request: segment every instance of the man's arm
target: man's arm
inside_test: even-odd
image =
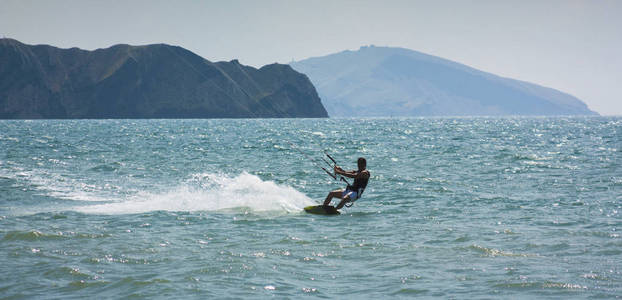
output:
[[[356,178],[358,174],[358,172],[356,171],[346,171],[341,168],[337,166],[336,165],[334,169],[337,174],[345,176],[349,178]]]

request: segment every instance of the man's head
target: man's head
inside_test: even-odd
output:
[[[366,169],[366,159],[362,157],[360,157],[359,159],[358,157],[357,163],[359,171],[361,171],[365,169]]]

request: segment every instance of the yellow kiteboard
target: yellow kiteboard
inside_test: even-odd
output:
[[[314,214],[329,215],[337,215],[341,213],[333,206],[316,205],[314,206],[308,206],[303,209],[308,213]]]

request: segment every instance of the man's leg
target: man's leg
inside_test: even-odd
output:
[[[323,204],[324,205],[326,206],[330,204],[331,201],[333,197],[341,198],[342,190],[340,189],[338,190],[336,190],[329,192]]]
[[[340,202],[336,207],[337,210],[341,209],[345,204],[346,203],[350,200],[350,196],[348,195],[346,195]]]

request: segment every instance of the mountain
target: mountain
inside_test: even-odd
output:
[[[596,115],[582,101],[568,94],[552,89],[521,81],[501,77],[474,69],[458,63],[404,48],[365,46],[356,51],[346,51],[321,57],[311,58],[289,64],[296,70],[306,74],[314,84],[330,117],[373,116],[431,116],[524,115]]]
[[[87,51],[76,48],[62,49],[46,45],[27,45],[12,39],[0,39],[0,119],[83,118],[226,118],[328,117],[314,87],[306,76],[293,70],[289,65],[275,64],[267,65],[259,69],[242,65],[236,59],[229,62],[211,62],[181,47],[159,44],[143,46],[116,45],[109,48]]]

